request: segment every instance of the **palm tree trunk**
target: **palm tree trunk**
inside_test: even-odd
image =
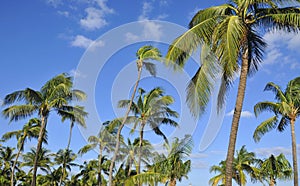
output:
[[[171,179],[170,182],[169,186],[176,186],[176,179]]]
[[[298,173],[297,156],[297,149],[296,144],[295,127],[295,119],[293,119],[295,118],[291,119],[291,130],[292,144],[292,148],[293,162],[294,182],[294,186],[298,186]]]
[[[229,144],[227,154],[226,163],[225,182],[225,186],[232,186],[232,171],[235,147],[236,143],[237,135],[239,124],[240,117],[241,115],[244,98],[246,86],[248,71],[248,62],[249,64],[248,57],[248,48],[245,48],[242,58],[242,62],[240,78],[238,89],[238,92],[235,106],[233,118],[231,128],[229,140]]]
[[[14,172],[16,165],[16,164],[21,153],[21,148],[24,144],[25,140],[25,137],[21,144],[17,154],[16,157],[15,161],[14,162],[12,167],[11,178],[11,186],[14,186]]]
[[[66,154],[65,154],[63,158],[63,162],[62,173],[61,178],[60,176],[59,186],[61,186],[64,178],[65,176],[66,159]],[[70,147],[71,140],[73,127],[74,127],[74,123],[72,120],[70,127],[69,136],[68,143],[66,148],[66,152],[65,153],[67,153]]]
[[[98,163],[98,186],[101,186],[102,182],[101,174],[102,168],[102,147],[100,143],[99,147],[100,145],[100,149],[98,150],[100,150],[99,154]]]
[[[275,186],[275,181],[272,176],[271,178],[270,176],[270,179],[269,186]]]
[[[33,172],[31,186],[36,186],[36,176],[37,172],[38,158],[39,153],[42,147],[43,138],[44,136],[47,123],[47,117],[45,116],[41,116],[41,126],[39,134],[37,147],[36,149],[36,153],[33,166]]]
[[[112,159],[111,162],[109,170],[109,186],[113,186],[112,183],[112,175],[114,164],[116,160],[119,149],[120,144],[120,140],[122,128],[123,128],[128,117],[133,100],[135,96],[136,91],[139,83],[142,71],[142,66],[138,66],[138,75],[137,80],[135,84],[133,92],[126,112],[122,122],[118,129],[117,134],[116,144],[114,154]]]
[[[141,165],[142,149],[143,138],[143,134],[144,130],[143,132],[145,125],[144,121],[141,125],[140,136],[139,146],[138,159],[138,163],[137,174],[140,174],[141,168],[140,170]]]

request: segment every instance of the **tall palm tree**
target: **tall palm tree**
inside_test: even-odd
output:
[[[187,98],[187,102],[191,110],[194,115],[201,115],[204,111],[206,107],[218,74],[221,74],[221,84],[218,99],[218,107],[222,108],[226,94],[238,73],[240,78],[229,140],[226,162],[226,186],[232,186],[232,167],[239,122],[243,104],[247,79],[247,76],[251,74],[257,70],[259,63],[263,61],[262,58],[266,44],[262,37],[265,32],[282,30],[287,32],[298,31],[300,26],[300,10],[293,6],[299,2],[298,0],[283,1],[281,0],[260,0],[256,1],[252,0],[229,0],[229,3],[200,10],[196,14],[192,19],[189,25],[189,30],[177,38],[170,46],[166,58],[169,63],[174,63],[182,67],[190,56],[195,51],[200,47],[202,48],[201,56],[201,66],[198,70],[188,86],[187,90],[188,94]]]
[[[158,135],[162,136],[166,142],[168,142],[167,138],[164,134],[160,129],[160,124],[168,124],[172,126],[177,127],[178,123],[171,118],[173,117],[178,118],[178,112],[174,111],[169,107],[174,101],[173,97],[169,95],[164,95],[164,90],[159,87],[153,89],[146,94],[144,89],[139,88],[139,95],[136,102],[132,102],[131,110],[134,116],[129,116],[128,119],[129,121],[134,123],[134,128],[133,126],[132,133],[136,129],[137,125],[140,125],[139,134],[139,138],[140,140],[139,145],[137,174],[139,174],[140,170],[142,154],[142,146],[144,133],[144,129],[147,125]],[[131,100],[121,100],[118,105],[121,107],[127,107]]]
[[[264,160],[259,163],[259,167],[261,176],[268,181],[269,185],[269,186],[273,186],[276,184],[276,180],[280,179],[281,180],[286,180],[291,179],[293,173],[292,168],[289,162],[282,153],[280,155],[276,156],[273,155],[273,154],[268,158]]]
[[[297,77],[289,82],[284,92],[279,86],[271,82],[266,85],[265,89],[274,92],[275,96],[276,102],[266,101],[260,102],[255,105],[254,108],[255,115],[257,116],[263,111],[272,111],[275,115],[260,124],[256,129],[253,135],[254,140],[257,142],[260,140],[263,135],[273,129],[277,128],[277,130],[281,132],[285,130],[286,126],[290,125],[291,129],[292,147],[293,160],[294,180],[294,185],[298,185],[298,176],[297,153],[296,145],[295,128],[295,121],[298,116],[300,116],[300,102],[299,98],[300,94],[300,77]]]
[[[58,112],[62,117],[62,121],[69,120],[71,121],[69,135],[68,143],[65,152],[66,152],[65,154],[66,156],[68,151],[69,153],[69,150],[71,142],[73,128],[75,124],[76,123],[82,127],[86,127],[85,121],[85,117],[87,117],[88,113],[84,111],[84,107],[76,105],[76,106],[73,107],[72,110],[59,110]],[[61,177],[60,179],[59,186],[61,186],[63,179],[65,176],[66,160],[65,160],[61,163],[63,164]],[[87,95],[83,95],[84,97]]]
[[[46,130],[47,122],[50,113],[53,111],[57,112],[61,110],[65,110],[69,111],[74,110],[72,106],[69,106],[70,101],[74,100],[80,100],[84,99],[85,95],[82,91],[78,90],[72,90],[73,83],[71,77],[66,74],[60,74],[46,82],[44,86],[39,91],[28,88],[14,92],[4,97],[3,105],[8,106],[7,108],[2,111],[3,115],[11,121],[17,121],[33,115],[33,114],[37,113],[41,122],[41,127],[39,133],[38,141],[36,149],[36,154],[35,161],[33,165],[33,171],[32,186],[36,186],[36,178],[38,159],[38,154],[42,147],[43,136]]]
[[[109,186],[113,186],[112,185],[113,168],[118,154],[120,143],[121,132],[127,120],[128,114],[129,116],[131,106],[141,77],[142,69],[144,67],[149,71],[151,75],[156,75],[156,72],[155,65],[148,61],[155,60],[160,61],[162,56],[160,52],[157,48],[148,45],[140,48],[136,53],[137,61],[136,60],[137,66],[138,74],[136,82],[134,86],[133,92],[131,96],[130,102],[129,102],[127,110],[124,117],[123,118],[121,123],[118,128],[116,140],[116,144],[114,154],[112,158],[109,173]]]
[[[97,180],[95,176],[97,173],[97,164],[98,160],[92,160],[88,161],[84,161],[83,165],[80,165],[80,171],[75,177],[77,180],[80,176],[83,184],[82,185],[84,186],[95,185],[97,184]]]
[[[98,186],[101,186],[102,182],[101,177],[102,167],[103,161],[102,163],[103,157],[103,151],[110,152],[113,150],[113,146],[115,145],[114,141],[115,141],[116,130],[114,130],[110,129],[108,125],[112,122],[108,121],[103,123],[104,128],[100,130],[99,134],[96,136],[90,136],[88,139],[89,144],[86,145],[80,149],[78,153],[81,155],[84,154],[93,149],[98,148],[99,152],[98,161]]]
[[[18,130],[5,133],[2,137],[2,139],[6,141],[7,140],[13,138],[11,137],[16,137],[17,141],[17,146],[18,152],[17,152],[15,160],[12,167],[11,180],[11,186],[15,185],[14,184],[14,173],[16,165],[18,161],[18,159],[21,153],[24,149],[24,146],[27,139],[31,140],[33,138],[37,139],[40,129],[41,125],[41,121],[37,118],[32,118],[25,124],[21,130]],[[47,135],[45,134],[43,141],[45,143],[47,143]]]
[[[252,152],[248,152],[245,147],[244,145],[240,150],[236,151],[236,156],[234,159],[234,161],[232,169],[232,178],[238,185],[242,186],[246,185],[247,182],[246,173],[250,175],[250,176],[253,181],[257,179],[258,179],[259,169],[255,167],[255,165],[258,161],[259,160],[255,158],[255,154]],[[210,179],[209,182],[212,186],[217,186],[220,181],[223,185],[225,185],[226,177],[226,161],[222,161],[218,164],[220,165],[215,165],[210,168],[210,172],[217,172],[218,174]]]

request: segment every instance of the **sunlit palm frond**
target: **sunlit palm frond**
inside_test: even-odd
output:
[[[276,125],[278,121],[278,120],[277,116],[274,116],[268,119],[263,122],[258,126],[257,127],[254,132],[253,137],[256,142],[260,141],[260,140],[263,135],[271,130],[276,128],[277,127]]]
[[[2,113],[5,118],[9,118],[10,122],[13,121],[18,121],[18,120],[26,118],[33,115],[34,113],[38,108],[34,105],[13,105],[3,110]]]

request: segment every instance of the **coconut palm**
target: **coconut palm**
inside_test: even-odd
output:
[[[168,142],[167,138],[164,134],[160,129],[160,125],[164,124],[168,124],[172,126],[177,127],[178,123],[171,118],[173,117],[178,118],[178,112],[174,111],[169,107],[174,101],[173,97],[169,95],[164,95],[164,90],[159,87],[153,89],[147,93],[143,89],[139,88],[139,95],[136,102],[132,101],[131,110],[134,116],[129,116],[128,119],[129,121],[134,123],[134,128],[133,126],[132,133],[136,128],[138,124],[140,128],[139,131],[139,140],[140,138],[137,166],[138,164],[137,170],[137,174],[141,173],[140,172],[141,161],[142,155],[142,145],[145,127],[148,126],[158,135],[162,136],[166,142]],[[131,100],[121,100],[118,104],[119,107],[127,107]]]
[[[289,124],[291,128],[292,148],[293,159],[294,181],[294,185],[298,185],[298,176],[297,153],[296,145],[295,128],[295,121],[298,116],[300,116],[300,102],[299,98],[300,94],[300,77],[297,77],[289,82],[284,92],[279,86],[272,82],[268,83],[264,89],[274,92],[275,96],[276,102],[266,101],[260,102],[255,105],[254,108],[255,115],[257,116],[263,111],[270,111],[274,113],[274,116],[262,122],[255,130],[253,137],[256,142],[260,140],[263,135],[273,129],[277,128],[278,131],[283,132]]]
[[[58,185],[61,185],[65,178],[66,178],[66,174],[65,176],[67,170],[71,171],[72,167],[78,166],[80,166],[75,163],[74,162],[77,157],[77,156],[72,150],[66,149],[60,149],[55,155],[54,159],[54,163],[58,165],[62,165],[57,168],[57,170],[51,172],[51,174],[55,175],[57,174],[56,172],[60,171],[60,177]]]
[[[38,141],[36,149],[36,154],[35,161],[33,165],[33,171],[32,186],[36,186],[36,179],[38,154],[42,147],[42,143],[44,134],[46,130],[47,122],[49,115],[52,111],[57,112],[61,110],[68,111],[74,110],[73,107],[68,105],[72,99],[81,100],[85,98],[85,94],[81,91],[77,90],[72,90],[73,83],[72,82],[72,78],[66,74],[60,74],[51,79],[52,80],[47,81],[40,91],[34,90],[30,88],[27,88],[23,90],[16,91],[4,97],[3,105],[8,106],[7,108],[2,111],[3,115],[11,121],[17,121],[28,117],[33,115],[37,113],[41,122],[41,127],[39,133]]]
[[[12,167],[11,185],[12,186],[14,185],[14,173],[16,165],[18,161],[18,159],[22,151],[24,150],[24,146],[27,139],[31,140],[33,138],[37,139],[40,129],[41,125],[41,121],[37,118],[32,118],[24,125],[22,129],[5,133],[2,137],[3,140],[5,141],[12,138],[12,137],[16,137],[17,141],[17,146],[18,152],[17,152],[15,160]],[[45,143],[47,143],[47,135],[45,134],[43,141]]]
[[[78,153],[81,155],[82,155],[93,149],[94,149],[98,148],[99,152],[98,161],[98,186],[101,186],[102,182],[101,177],[102,167],[103,161],[102,163],[103,157],[103,151],[110,152],[113,150],[113,146],[115,145],[114,141],[115,141],[116,130],[114,129],[110,129],[108,125],[112,122],[108,121],[103,123],[104,128],[101,130],[97,136],[90,136],[88,139],[89,144],[86,145],[80,149]]]
[[[148,45],[142,47],[137,51],[136,55],[137,59],[136,61],[137,65],[138,73],[137,79],[133,89],[133,92],[124,117],[121,123],[118,128],[116,140],[116,144],[114,154],[112,158],[109,173],[109,186],[112,186],[112,180],[113,168],[118,154],[120,143],[121,132],[127,120],[134,97],[141,77],[142,69],[144,67],[149,71],[151,75],[156,75],[156,72],[155,65],[148,61],[155,60],[160,61],[162,56],[160,52],[157,48]]]
[[[290,32],[299,30],[300,24],[300,11],[297,7],[293,7],[299,0],[284,1],[280,0],[261,0],[257,1],[251,0],[246,0],[242,1],[236,0],[229,0],[230,3],[199,10],[192,19],[189,25],[189,30],[184,33],[175,40],[170,46],[166,57],[168,63],[184,66],[188,58],[199,48],[201,48],[201,66],[192,79],[187,88],[187,102],[191,110],[194,115],[202,115],[209,101],[216,80],[219,75],[221,76],[221,84],[218,99],[218,108],[222,107],[226,97],[226,93],[235,79],[236,75],[239,74],[239,81],[237,97],[233,117],[226,162],[226,186],[232,186],[231,169],[233,163],[236,140],[241,112],[246,88],[247,76],[256,71],[261,61],[266,44],[262,37],[263,34],[269,31],[278,31],[280,30]]]
[[[155,156],[155,160],[154,164],[149,166],[149,170],[145,172],[132,177],[126,180],[126,184],[131,185],[138,183],[143,183],[153,185],[159,182],[164,183],[169,186],[176,186],[176,180],[181,181],[183,177],[187,178],[187,174],[191,171],[191,161],[189,160],[183,161],[188,157],[192,151],[193,145],[192,138],[190,135],[186,135],[183,139],[179,140],[178,138],[175,138],[171,145],[165,143],[164,147],[166,148],[167,154],[158,154]]]
[[[10,183],[10,179],[12,175],[12,171],[11,167],[13,166],[16,155],[14,152],[15,148],[7,147],[2,147],[0,151],[0,184],[3,185],[9,185]],[[17,163],[19,163],[18,161]]]
[[[38,161],[37,167],[42,171],[45,173],[47,173],[51,171],[51,158],[52,154],[50,154],[50,150],[43,148],[39,151],[38,157]],[[23,167],[28,166],[26,167],[31,167],[29,171],[29,172],[33,172],[33,167],[35,162],[36,152],[36,148],[31,148],[30,151],[25,154],[23,154],[23,161],[21,165]]]
[[[280,155],[276,156],[273,155],[273,154],[268,158],[262,161],[260,161],[259,165],[260,173],[263,178],[264,179],[268,181],[269,185],[269,186],[273,186],[276,184],[276,180],[287,180],[292,178],[292,168],[289,162],[282,153]]]
[[[71,142],[73,128],[75,124],[76,123],[82,127],[86,128],[85,120],[85,116],[86,118],[88,113],[84,111],[84,107],[76,105],[76,106],[73,107],[72,110],[59,110],[58,112],[62,117],[62,121],[69,120],[71,121],[70,125],[70,129],[68,143],[66,149],[65,154],[66,156],[68,151],[69,153],[69,150]],[[61,186],[63,179],[65,176],[66,160],[65,160],[61,163],[63,164],[61,177],[60,179],[59,186]]]
[[[236,151],[236,156],[234,159],[234,161],[232,169],[232,178],[238,185],[242,186],[246,185],[247,182],[246,173],[250,175],[250,178],[254,181],[259,180],[259,169],[255,166],[256,164],[259,160],[255,158],[255,153],[251,152],[248,152],[245,147],[244,145],[240,150]],[[220,165],[215,165],[210,168],[210,172],[214,172],[219,174],[215,176],[210,179],[209,182],[212,186],[217,186],[220,181],[223,185],[225,185],[226,171],[226,161],[222,161],[218,164]]]
[[[81,177],[82,184],[83,186],[96,185],[97,183],[97,178],[94,176],[97,174],[98,160],[92,160],[88,161],[84,161],[83,165],[80,165],[80,172],[77,174],[76,174],[75,178],[78,179]]]

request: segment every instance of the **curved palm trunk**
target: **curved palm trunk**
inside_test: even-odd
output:
[[[119,151],[120,143],[121,132],[124,126],[126,121],[129,114],[132,103],[135,96],[136,91],[140,80],[142,70],[142,66],[140,64],[138,67],[138,75],[137,80],[135,84],[133,92],[126,112],[122,122],[118,129],[117,134],[116,144],[113,158],[112,158],[109,171],[109,186],[113,186],[112,183],[112,175],[114,164],[115,163],[118,152]]]
[[[98,181],[97,179],[98,183],[98,186],[101,186],[102,182],[101,174],[102,168],[102,150],[103,152],[102,147],[100,143],[99,147],[100,145],[100,149],[98,150],[100,150],[99,154],[98,163]]]
[[[42,144],[45,131],[47,123],[47,117],[43,116],[41,116],[41,126],[38,139],[38,143],[37,145],[35,159],[34,158],[33,172],[31,186],[36,186],[36,176],[37,172],[38,158],[39,153],[42,147]]]
[[[66,160],[66,155],[67,154],[65,154],[63,158],[63,162],[62,173],[61,178],[60,176],[59,186],[61,186],[64,178],[65,176]],[[74,126],[74,122],[72,120],[70,127],[69,136],[68,143],[66,148],[66,152],[67,153],[70,147],[71,140],[72,136],[72,131]]]
[[[232,186],[232,170],[234,155],[235,148],[240,117],[241,115],[244,98],[246,86],[248,71],[248,62],[249,64],[248,57],[248,48],[246,48],[243,54],[242,58],[242,62],[240,78],[238,89],[238,92],[235,106],[233,118],[231,128],[228,148],[226,162],[226,168],[225,177],[226,181],[225,182],[225,186]]]
[[[295,131],[295,119],[291,119],[291,129],[292,145],[292,150],[293,160],[293,164],[294,180],[294,186],[298,186],[298,173],[297,156],[296,140]]]
[[[14,186],[14,172],[16,165],[16,164],[21,153],[21,147],[24,145],[25,139],[24,139],[21,144],[17,154],[16,157],[16,158],[13,164],[11,176],[11,186]]]

